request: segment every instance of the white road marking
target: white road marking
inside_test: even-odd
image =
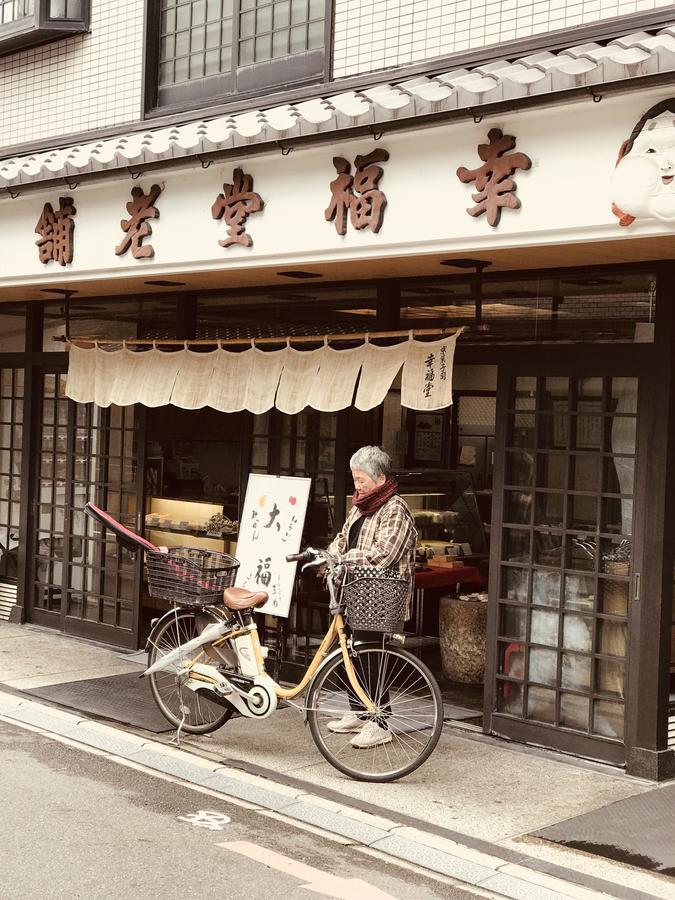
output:
[[[208,810],[201,810],[196,813],[192,813],[185,816],[177,816],[177,819],[208,830],[224,830],[224,826],[230,823],[231,819],[227,816],[221,813]]]
[[[299,879],[305,883],[301,886],[313,892],[343,900],[354,900],[355,896],[362,900],[397,900],[390,895],[360,879],[342,878],[295,860],[264,847],[245,841],[236,841],[216,845],[230,851],[238,853],[264,865]]]

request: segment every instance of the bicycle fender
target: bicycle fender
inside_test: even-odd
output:
[[[146,640],[144,647],[144,652],[149,652],[153,645],[156,634],[168,619],[175,619],[176,613],[174,609],[170,609],[159,617],[153,620],[150,632]]]

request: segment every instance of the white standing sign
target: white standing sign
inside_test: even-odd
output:
[[[252,590],[263,590],[269,593],[269,601],[258,611],[281,617],[287,617],[289,612],[297,563],[286,563],[286,555],[299,552],[311,483],[310,478],[250,474],[241,520],[236,554],[240,564],[235,585]]]

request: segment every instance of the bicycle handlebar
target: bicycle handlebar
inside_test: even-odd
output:
[[[285,560],[288,562],[308,562],[314,559],[316,555],[315,551],[308,548],[300,553],[287,555]]]

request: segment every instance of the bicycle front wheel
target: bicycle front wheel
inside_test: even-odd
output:
[[[439,687],[433,675],[425,665],[411,653],[397,646],[357,646],[351,657],[358,683],[377,707],[370,713],[356,694],[349,680],[342,654],[337,655],[316,673],[307,696],[308,720],[313,739],[321,753],[332,766],[353,779],[376,782],[392,781],[410,774],[429,757],[439,740],[443,722],[443,705]]]
[[[166,670],[160,670],[149,675],[151,693],[162,715],[175,727],[192,734],[205,734],[216,730],[226,723],[234,713],[233,706],[224,707],[185,687],[177,672],[193,653],[187,657],[180,658]],[[148,659],[149,666],[165,655],[197,636],[210,621],[220,621],[214,616],[202,611],[196,613],[188,608],[173,612],[152,636]]]

